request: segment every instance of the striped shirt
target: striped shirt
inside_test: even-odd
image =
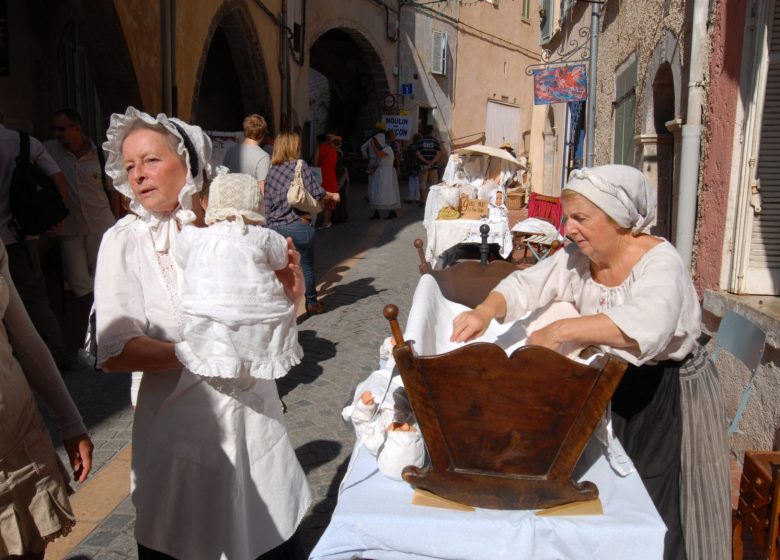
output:
[[[297,160],[289,160],[281,164],[271,166],[266,177],[264,200],[265,206],[265,216],[269,227],[284,225],[297,221],[304,213],[290,206],[287,201],[287,191],[294,177]],[[304,162],[301,170],[304,186],[315,199],[320,200],[325,196],[325,192],[321,185],[314,177],[308,165]]]

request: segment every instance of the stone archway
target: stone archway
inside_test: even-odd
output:
[[[326,130],[337,130],[354,145],[363,140],[363,132],[370,129],[381,117],[383,100],[390,90],[385,71],[377,51],[370,42],[361,32],[345,27],[338,27],[327,30],[311,43],[310,52],[310,68],[327,79],[328,96],[327,115],[324,121]],[[312,130],[313,136],[325,130]]]
[[[647,75],[652,78],[646,81],[644,92],[644,109],[642,133],[639,137],[639,143],[641,167],[651,184],[655,186],[658,204],[656,226],[652,229],[653,234],[673,239],[674,229],[675,199],[678,182],[680,138],[680,121],[677,117],[680,113],[681,64],[678,39],[670,30],[666,30],[662,38],[657,45],[649,62]]]
[[[192,106],[191,121],[208,130],[240,130],[243,118],[248,114],[257,113],[263,115],[269,126],[269,130],[274,130],[274,114],[264,58],[257,34],[243,0],[229,0],[222,5],[212,21],[199,65]]]
[[[128,105],[143,108],[138,82],[128,48],[124,40],[125,36],[113,2],[106,2],[102,0],[71,0],[68,4],[76,28],[80,30],[80,42],[86,51],[93,79],[100,101],[100,107],[104,123],[108,123],[110,114],[116,112],[123,113]]]

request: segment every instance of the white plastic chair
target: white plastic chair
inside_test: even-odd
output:
[[[724,348],[743,363],[751,371],[751,376],[743,392],[734,417],[728,429],[729,435],[739,432],[739,423],[753,388],[753,382],[763,355],[767,337],[766,333],[754,323],[735,311],[729,310],[721,321],[716,336],[716,346],[711,358],[716,363],[720,349]]]

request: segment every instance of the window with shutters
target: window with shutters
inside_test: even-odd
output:
[[[553,0],[541,0],[539,5],[540,23],[540,44],[544,45],[550,41],[552,37],[553,25],[554,9]]]
[[[613,163],[634,165],[634,130],[636,99],[635,93],[637,74],[637,64],[635,55],[633,55],[617,70],[615,99],[613,103],[614,129]]]
[[[441,75],[446,75],[447,65],[447,34],[443,32],[432,31],[432,38],[431,73]]]
[[[522,0],[522,6],[521,17],[522,21],[526,22],[530,22],[530,8],[531,0]]]

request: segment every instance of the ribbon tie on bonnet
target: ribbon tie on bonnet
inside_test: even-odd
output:
[[[602,210],[620,226],[631,229],[634,235],[649,233],[656,220],[656,194],[641,171],[629,166],[613,164],[573,170],[565,189],[575,192],[586,198]]]

